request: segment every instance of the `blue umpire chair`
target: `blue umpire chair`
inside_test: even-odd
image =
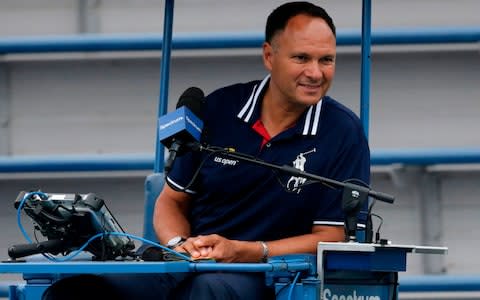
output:
[[[271,257],[267,263],[249,264],[195,263],[181,262],[181,272],[228,271],[241,272],[265,272],[265,284],[274,287],[277,300],[304,299],[308,300],[331,299],[356,299],[381,299],[394,300],[398,299],[398,272],[406,270],[406,254],[414,252],[435,253],[442,253],[446,249],[436,249],[430,247],[360,243],[320,243],[317,255],[290,255],[278,257]],[[112,264],[92,263],[87,259],[80,265],[74,263],[69,265],[48,262],[40,268],[34,264],[24,263],[8,263],[1,266],[3,271],[16,269],[17,273],[23,273],[26,284],[21,282],[3,285],[0,290],[2,295],[12,300],[27,300],[40,299],[44,291],[53,282],[66,274],[81,273],[103,273],[106,267],[114,268],[113,272],[124,272],[126,266],[132,267],[138,270],[143,267],[148,267],[148,263],[134,262],[117,262]],[[165,182],[163,173],[157,173],[147,176],[145,182],[144,224],[143,233],[144,238],[156,242],[153,226],[153,214],[155,202]],[[178,268],[178,264],[168,262],[151,266],[149,273],[166,272],[173,272],[171,268]],[[72,272],[72,268],[81,267],[79,272]]]
[[[153,213],[156,200],[164,185],[165,181],[164,174],[162,173],[153,173],[148,175],[145,181],[145,192],[144,215],[143,234],[143,238],[156,242],[157,240],[153,227]]]

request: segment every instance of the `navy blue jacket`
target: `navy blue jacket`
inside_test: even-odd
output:
[[[196,170],[201,166],[198,176],[193,184],[187,191],[193,195],[189,217],[192,235],[216,233],[231,239],[246,240],[274,240],[309,233],[313,225],[343,225],[343,215],[341,207],[341,191],[318,183],[306,184],[305,179],[273,171],[268,168],[222,155],[195,152],[178,157],[166,181],[172,188],[177,189],[187,186]],[[264,80],[234,85],[219,89],[207,96],[203,118],[205,127],[203,141],[209,145],[233,149],[273,164],[294,166],[307,172],[341,181],[357,179],[368,184],[370,179],[370,156],[368,144],[359,119],[352,111],[330,97],[326,96],[306,111],[294,126],[272,138],[265,146],[260,147],[263,138],[251,127],[260,117],[261,102],[269,80],[269,75]]]

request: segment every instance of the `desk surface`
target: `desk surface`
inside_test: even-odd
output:
[[[79,260],[64,262],[54,262],[44,259],[40,261],[14,262],[8,261],[0,263],[0,273],[32,273],[43,274],[48,273],[52,274],[110,273],[162,273],[185,272],[225,271],[240,272],[264,272],[287,271],[308,271],[313,274],[317,269],[322,269],[322,263],[318,267],[315,256],[302,254],[304,255],[289,255],[277,257],[273,257],[266,263],[219,263],[208,261],[191,262],[185,261],[154,262],[136,261],[107,261],[103,262],[87,260]],[[330,251],[351,252],[354,257],[359,251],[374,252],[379,249],[388,250],[400,250],[406,252],[433,253],[445,253],[447,248],[441,247],[429,247],[398,245],[381,246],[364,244],[338,243],[320,243],[319,248],[320,252],[318,256],[323,257],[323,251]],[[357,261],[353,258],[353,262]]]
[[[42,262],[35,261],[33,262],[4,262],[0,263],[0,273],[69,273],[73,274],[88,273],[155,273],[178,272],[190,272],[190,263],[185,261],[171,262],[153,262],[121,261],[108,261],[104,262],[84,261],[58,262],[52,262],[48,261]]]
[[[283,258],[271,260],[267,263],[229,263],[201,262],[174,261],[170,262],[121,261],[105,261],[107,262],[87,261],[51,262],[52,261],[4,262],[0,263],[0,273],[40,273],[38,274],[51,273],[77,274],[86,273],[160,273],[183,272],[225,271],[250,272],[259,272],[282,271],[297,271],[312,270],[314,267],[311,261],[300,258],[288,259]]]

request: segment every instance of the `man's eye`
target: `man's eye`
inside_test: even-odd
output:
[[[308,60],[308,57],[303,55],[298,55],[294,56],[294,58],[295,60],[303,62]]]
[[[325,57],[321,59],[321,62],[325,64],[333,64],[335,60],[333,57]]]

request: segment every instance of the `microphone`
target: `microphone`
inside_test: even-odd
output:
[[[160,142],[169,149],[169,155],[164,166],[164,171],[166,175],[171,170],[173,163],[177,156],[183,155],[188,148],[188,144],[197,143],[200,141],[203,127],[202,114],[202,108],[204,101],[204,94],[202,90],[196,87],[190,87],[181,94],[175,111],[160,117],[158,121],[158,134]]]

